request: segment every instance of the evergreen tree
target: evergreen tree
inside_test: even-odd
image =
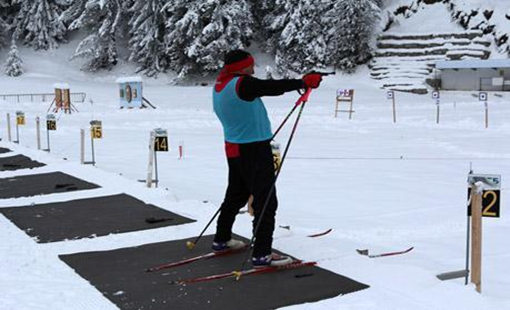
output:
[[[183,78],[191,74],[206,74],[220,69],[223,65],[223,55],[230,50],[246,48],[253,33],[254,22],[251,12],[251,6],[247,0],[211,0],[207,1],[185,0],[169,0],[165,7],[169,17],[167,21],[166,52],[169,57],[170,68],[179,73],[179,78]]]
[[[75,20],[70,23],[69,30],[83,29],[88,31],[89,35],[85,39],[81,41],[77,48],[73,57],[83,57],[90,58],[84,68],[93,72],[101,68],[110,69],[116,65],[118,58],[116,42],[116,35],[120,30],[122,26],[122,5],[119,0],[77,0],[64,14],[66,21],[71,21],[73,17],[78,15],[80,6],[84,9]]]
[[[132,16],[129,22],[129,30],[131,37],[129,41],[130,49],[131,53],[128,60],[135,61],[138,65],[137,71],[145,71],[146,76],[154,76],[166,69],[168,65],[166,59],[164,38],[165,36],[165,18],[164,14],[161,10],[163,6],[163,0],[138,0],[128,9]]]
[[[11,29],[13,18],[15,14],[17,5],[12,4],[12,0],[0,0],[0,49],[7,44],[7,38]]]
[[[5,74],[9,76],[14,77],[22,75],[24,73],[23,68],[23,64],[21,59],[19,56],[18,52],[17,47],[14,40],[13,39],[11,46],[10,53],[9,51],[8,57],[5,64]]]
[[[252,8],[256,31],[254,35],[258,43],[259,42],[262,49],[267,52],[274,52],[274,48],[269,42],[273,36],[270,27],[272,21],[278,14],[282,15],[282,12],[277,12],[276,0],[251,0],[252,4]]]
[[[15,20],[15,28],[14,33],[16,38],[21,39],[24,44],[35,47],[35,49],[45,49],[58,47],[58,42],[64,41],[66,31],[65,27],[59,19],[62,7],[54,0],[13,0],[13,3],[19,4],[20,8]]]
[[[348,72],[353,72],[357,65],[364,63],[372,57],[372,50],[371,43],[373,36],[373,30],[379,19],[380,15],[380,9],[370,0],[342,0],[337,2],[328,17],[336,19],[335,32],[335,37],[331,40],[330,49],[335,52],[332,61],[337,67]]]
[[[331,52],[328,48],[328,42],[331,31],[334,31],[334,21],[323,19],[323,15],[330,10],[335,0],[276,0],[274,13],[267,16],[263,21],[263,25],[269,35],[267,47],[274,49],[276,66],[278,71],[286,75],[289,70],[300,73],[306,72],[316,67],[323,67],[328,66],[331,56]]]

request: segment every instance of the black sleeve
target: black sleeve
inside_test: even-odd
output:
[[[271,80],[263,80],[250,76],[244,76],[239,86],[238,92],[238,96],[243,100],[248,101],[252,101],[256,98],[266,96],[278,96],[288,92],[304,88],[303,81],[300,79],[293,79]]]

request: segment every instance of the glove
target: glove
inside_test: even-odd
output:
[[[322,75],[317,73],[309,73],[305,75],[304,75],[302,79],[304,83],[305,88],[311,88],[313,89],[318,88],[322,80]]]

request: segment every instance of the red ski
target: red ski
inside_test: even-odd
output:
[[[219,252],[211,252],[178,261],[164,264],[146,269],[146,272],[153,272],[158,271],[164,269],[175,267],[188,264],[199,260],[215,258],[228,255],[239,253],[244,251],[248,249],[248,244],[242,248],[233,250],[227,250]]]
[[[294,269],[312,266],[316,266],[317,262],[305,262],[297,260],[292,263],[282,266],[271,266],[256,268],[240,271],[234,271],[221,274],[217,274],[203,277],[194,278],[179,280],[171,282],[171,284],[188,284],[195,283],[204,282],[227,278],[235,278],[238,280],[243,276],[261,274],[278,272],[279,271]]]
[[[377,254],[369,254],[369,250],[367,249],[361,250],[357,249],[356,251],[361,255],[367,256],[370,258],[374,258],[390,256],[404,254],[409,252],[415,248],[413,247],[411,247],[407,249],[402,251],[392,252],[383,253]]]

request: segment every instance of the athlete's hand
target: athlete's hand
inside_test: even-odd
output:
[[[311,88],[313,89],[318,88],[322,80],[322,75],[317,73],[309,73],[305,75],[304,75],[302,79],[304,83],[305,88]]]

